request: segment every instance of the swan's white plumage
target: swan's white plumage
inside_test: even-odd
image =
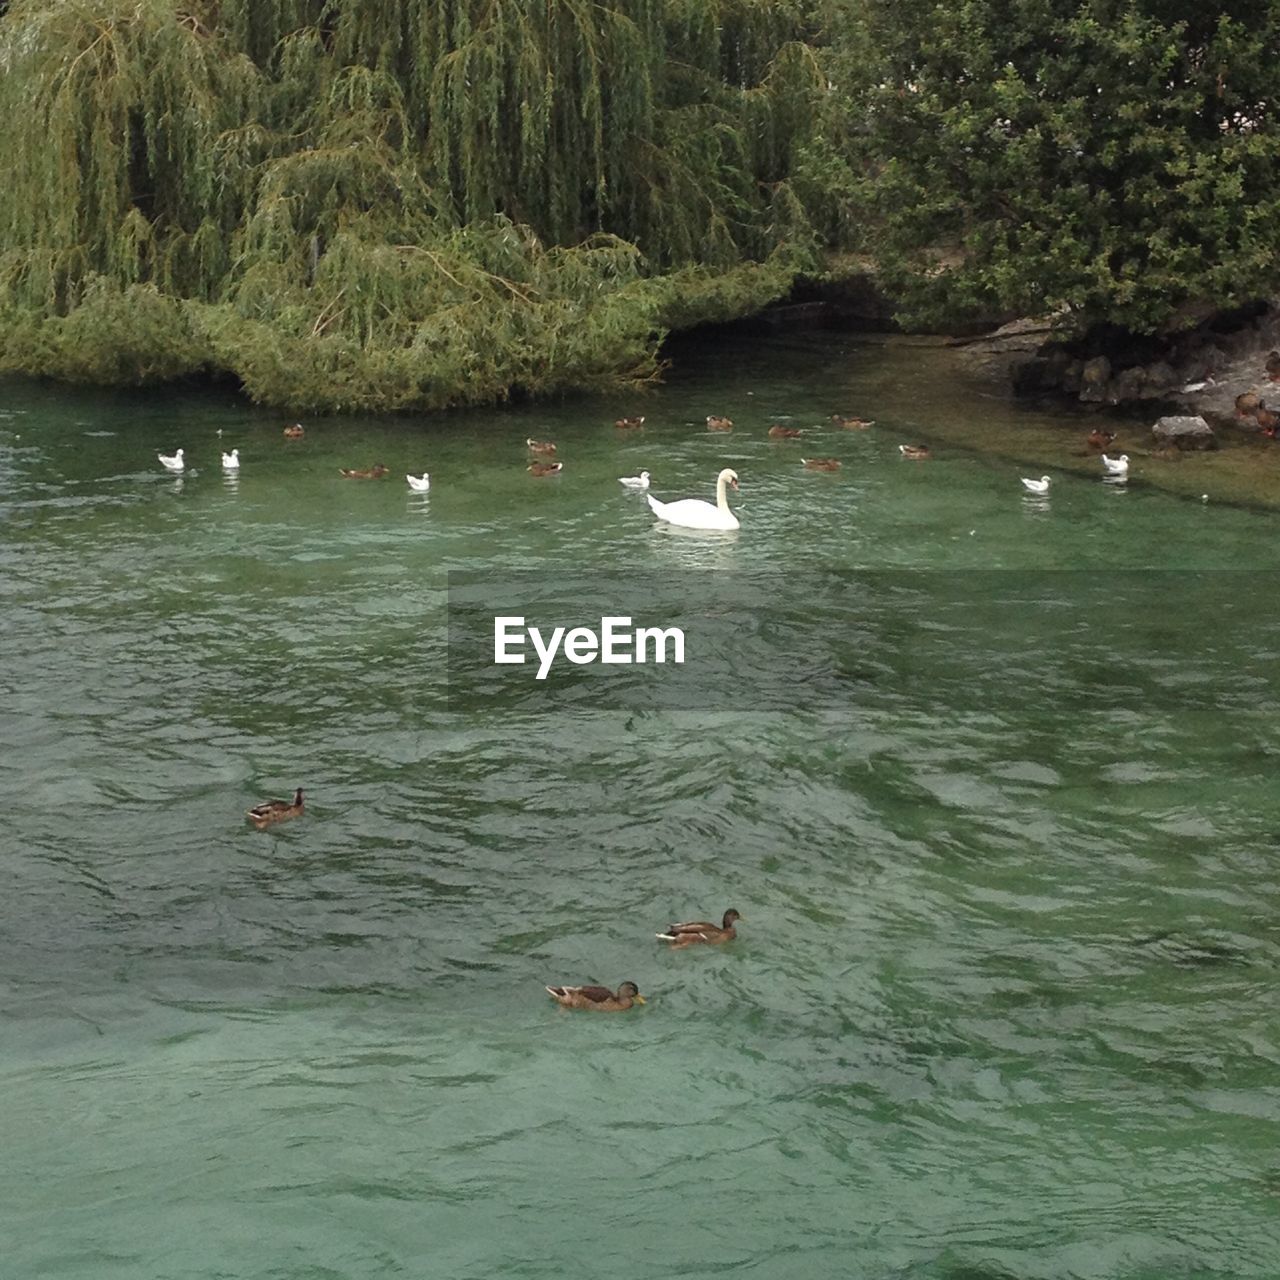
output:
[[[651,509],[658,518],[670,524],[688,528],[707,530],[738,530],[741,524],[728,505],[726,489],[730,483],[737,489],[737,473],[726,467],[717,476],[717,500],[715,504],[699,499],[685,499],[670,503],[662,503],[651,495],[646,495]]]

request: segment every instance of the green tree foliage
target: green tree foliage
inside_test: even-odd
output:
[[[743,312],[779,295],[813,258],[813,231],[790,177],[823,83],[800,0],[107,0],[14,0],[0,21],[0,173],[0,367],[100,382],[142,382],[205,370],[233,372],[256,399],[302,409],[430,407],[652,378],[663,328]]]
[[[851,0],[840,11],[845,29],[856,33],[832,59],[844,117],[854,122],[845,154],[854,157],[857,193],[872,219],[874,249],[909,318],[925,323],[993,312],[1059,313],[1069,329],[1105,320],[1144,333],[1176,326],[1208,304],[1222,306],[1264,294],[1276,285],[1280,243],[1280,192],[1275,179],[1280,130],[1276,68],[1280,65],[1280,4],[1267,0],[1211,4],[1196,0]]]

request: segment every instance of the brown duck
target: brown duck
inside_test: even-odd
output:
[[[716,415],[708,415],[705,420],[708,430],[713,431],[729,431],[733,429],[733,421],[727,417]]]
[[[615,420],[614,426],[619,429],[637,429],[642,427],[645,421],[645,416],[634,416],[632,417],[625,417]]]
[[[899,450],[902,457],[911,460],[928,460],[932,456],[930,448],[926,445],[917,444],[913,445],[901,444]]]
[[[818,471],[826,471],[833,472],[839,470],[842,465],[839,460],[832,458],[819,458],[807,459],[801,458],[802,464],[806,469]]]
[[[370,468],[364,469],[346,469],[340,468],[340,473],[344,478],[361,479],[375,479],[382,478],[389,474],[389,469],[384,465],[380,463]]]
[[[729,909],[723,914],[721,926],[704,920],[670,924],[666,931],[655,936],[671,943],[673,948],[702,944],[720,944],[736,939],[735,922],[743,919],[737,910]]]
[[[1115,433],[1102,431],[1096,428],[1088,434],[1086,442],[1087,447],[1090,451],[1105,452],[1116,438]]]
[[[555,455],[557,448],[553,442],[547,441],[540,441],[528,438],[525,443],[530,452],[543,455]]]
[[[616,993],[604,986],[548,986],[544,989],[564,1008],[609,1012],[629,1010],[633,1005],[646,1003],[636,984],[629,981],[621,984]]]
[[[528,472],[537,477],[542,477],[555,474],[562,470],[563,462],[545,462],[533,461],[527,468]]]
[[[802,432],[799,428],[789,427],[779,424],[773,424],[768,431],[768,436],[773,439],[797,439],[802,436]]]
[[[300,816],[304,812],[303,789],[297,787],[292,803],[279,799],[273,799],[258,805],[247,811],[247,816],[259,830],[270,825]]]
[[[304,438],[305,432],[301,424],[293,424],[284,428],[283,431],[284,438],[292,440]]]
[[[1246,419],[1253,416],[1262,405],[1262,400],[1256,392],[1250,391],[1239,394],[1235,400],[1235,411],[1237,418]]]
[[[865,430],[875,425],[874,420],[868,420],[853,416],[846,416],[838,414],[831,414],[831,422],[836,426],[848,430]]]

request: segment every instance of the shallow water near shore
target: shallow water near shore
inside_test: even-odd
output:
[[[395,420],[322,419],[286,443],[281,420],[223,393],[106,394],[0,383],[1,766],[8,796],[1,917],[0,1232],[14,1277],[209,1278],[831,1276],[900,1280],[1273,1280],[1280,1251],[1280,786],[1280,546],[1267,500],[1280,446],[1166,463],[1144,457],[1141,424],[1119,424],[1134,478],[1109,487],[1077,450],[1092,421],[979,395],[930,347],[811,336],[688,352],[650,395]],[[754,662],[723,709],[493,712],[447,695],[446,573],[508,573],[765,574],[804,586],[770,601],[776,662]],[[616,479],[649,468],[657,497],[707,496],[721,465],[739,471],[741,532],[707,539],[666,532]],[[650,1003],[616,1017],[558,1011],[542,984],[632,979]],[[665,923],[731,907],[745,916],[736,944],[671,953],[652,937]],[[831,655],[858,670],[867,696],[814,696],[808,673]],[[306,786],[306,816],[257,833],[244,809]],[[556,439],[564,474],[539,481],[525,472],[525,436]],[[175,479],[154,458],[182,445],[195,471]],[[336,470],[382,461],[389,481],[345,481]],[[1052,474],[1048,500],[1023,497],[1019,474]],[[865,433],[832,429],[833,411],[877,418]],[[801,444],[767,440],[773,420],[804,428]],[[903,462],[897,445],[928,441],[931,462]],[[243,472],[224,478],[217,452],[236,446]],[[836,474],[803,471],[810,455],[840,457]],[[410,494],[403,473],[427,469],[432,492]],[[732,416],[733,433],[706,432],[708,412]],[[629,412],[647,415],[641,433],[609,425]]]

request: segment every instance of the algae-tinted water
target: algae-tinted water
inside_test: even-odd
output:
[[[953,389],[903,351],[809,341],[718,351],[646,397],[408,420],[310,422],[300,443],[229,395],[96,395],[9,384],[0,402],[3,852],[0,1225],[7,1276],[129,1278],[848,1276],[918,1280],[1275,1277],[1280,1252],[1280,1015],[1280,766],[1275,516],[1215,487],[1222,460],[1189,459],[1211,501],[1181,498],[1136,475],[1126,491],[1052,465],[1086,429]],[[776,658],[720,710],[496,713],[447,697],[444,630],[447,571],[765,574],[805,585],[805,600],[778,594]],[[741,533],[711,540],[665,533],[615,478],[649,468],[659,497],[707,495],[722,464],[739,470]],[[867,699],[813,695],[811,649],[835,649],[843,617],[855,642],[865,626]],[[633,978],[649,1005],[616,1018],[558,1012],[542,984]],[[732,948],[669,953],[651,936],[669,921],[731,907],[747,917]],[[1050,461],[1051,498],[1023,499],[1016,464],[952,443],[966,426],[987,445]],[[306,817],[259,834],[242,810],[301,783],[309,789]],[[557,439],[565,473],[537,481],[523,470],[526,435]],[[846,594],[854,569],[883,585],[874,617]],[[180,444],[197,470],[177,483],[154,459]],[[770,443],[764,428],[783,417],[809,433],[802,445]],[[837,410],[881,419],[868,433],[820,425]],[[342,481],[337,466],[390,466],[384,483]],[[933,462],[902,463],[897,443],[933,441]],[[845,461],[831,476],[800,469],[811,452]],[[216,453],[238,445],[240,479],[222,477]],[[643,433],[614,433],[613,417],[646,413]],[[426,468],[432,493],[410,495],[402,475]],[[735,418],[731,435],[701,429],[710,412]],[[904,360],[927,388],[903,391]]]

